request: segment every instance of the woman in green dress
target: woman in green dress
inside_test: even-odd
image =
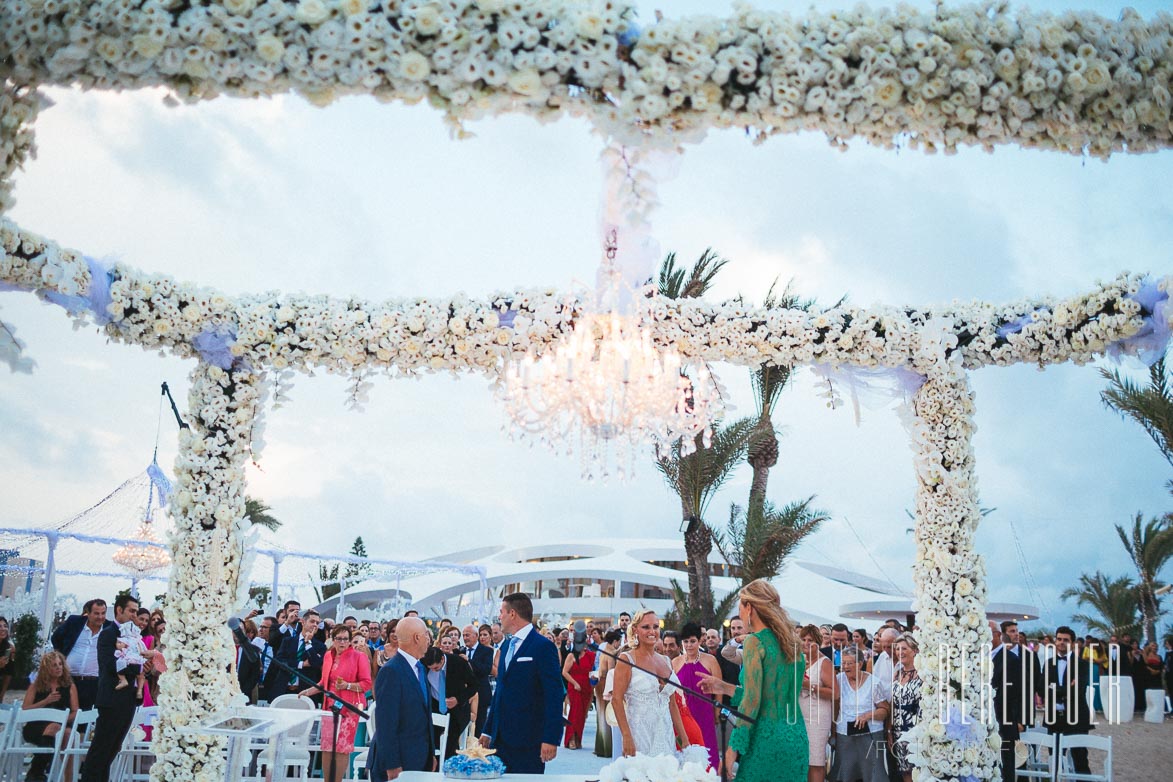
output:
[[[733,779],[735,762],[737,782],[804,782],[807,778],[809,750],[805,724],[799,704],[805,661],[794,624],[780,604],[779,594],[767,581],[758,579],[743,587],[740,593],[739,616],[752,633],[744,639],[740,685],[735,688],[716,677],[704,677],[701,688],[710,694],[733,695],[733,707],[756,722],[737,725],[723,761],[729,777]]]

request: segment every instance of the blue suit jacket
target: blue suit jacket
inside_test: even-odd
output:
[[[388,770],[400,768],[406,771],[431,771],[434,754],[434,738],[430,705],[425,698],[416,674],[402,654],[397,653],[379,669],[374,686],[375,702],[375,730],[374,747],[368,754],[368,768],[371,780],[386,780]]]
[[[492,738],[492,745],[510,754],[509,750],[531,753],[539,752],[541,743],[559,745],[563,732],[562,704],[564,697],[559,656],[556,646],[533,629],[516,650],[508,667],[498,673],[496,689],[483,731]],[[499,667],[503,665],[507,647],[503,644]]]

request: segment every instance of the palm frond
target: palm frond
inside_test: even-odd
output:
[[[1096,615],[1080,615],[1072,617],[1090,627],[1118,634],[1140,625],[1138,593],[1135,584],[1130,577],[1113,578],[1097,570],[1094,574],[1081,574],[1078,587],[1066,588],[1060,595],[1062,600],[1075,599],[1078,605],[1095,609]]]
[[[1131,419],[1142,427],[1158,447],[1167,461],[1173,464],[1173,402],[1165,369],[1165,363],[1163,358],[1150,367],[1149,385],[1142,387],[1129,378],[1122,376],[1119,371],[1100,370],[1102,376],[1108,381],[1109,385],[1101,394],[1101,399],[1106,406],[1126,419]]]
[[[268,512],[272,509],[262,501],[254,498],[246,497],[245,506],[245,516],[249,521],[250,525],[259,526],[271,531],[275,531],[282,526],[282,522],[277,519]]]
[[[810,507],[816,497],[812,496],[804,500],[792,502],[780,509],[767,501],[761,508],[744,509],[736,505],[731,506],[730,518],[726,529],[715,534],[715,538],[722,557],[733,567],[738,569],[741,582],[745,584],[760,578],[772,579],[781,573],[787,560],[802,541],[831,517],[828,512]]]
[[[671,252],[667,255],[660,268],[657,281],[657,288],[660,295],[670,299],[699,298],[709,290],[717,273],[728,263],[728,259],[722,258],[711,248],[707,248],[690,269],[677,265],[676,253]]]

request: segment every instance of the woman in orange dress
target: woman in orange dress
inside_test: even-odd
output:
[[[372,686],[370,664],[368,658],[353,647],[351,630],[346,625],[337,625],[332,632],[333,645],[325,654],[322,666],[322,678],[318,685],[302,691],[301,695],[309,697],[325,690],[331,690],[339,694],[340,699],[365,711],[367,703],[365,694]],[[337,745],[334,741],[334,719],[332,714],[323,717],[321,726],[322,766],[328,782],[341,782],[348,770],[350,755],[354,750],[355,738],[359,718],[355,713],[345,709],[341,712]],[[326,698],[325,709],[330,709],[332,699]],[[331,768],[334,775],[328,775]]]

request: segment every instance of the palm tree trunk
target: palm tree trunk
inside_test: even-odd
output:
[[[712,532],[700,518],[693,515],[686,517],[688,525],[685,535],[685,547],[688,560],[689,596],[692,611],[698,614],[702,625],[706,627],[712,626],[714,611],[712,597],[711,579],[708,560],[713,547]]]
[[[759,411],[759,417],[749,444],[747,460],[752,468],[752,478],[747,509],[760,513],[764,507],[770,469],[777,463],[778,453],[778,441],[773,426],[769,408]]]
[[[1144,632],[1146,643],[1158,643],[1156,626],[1157,622],[1157,608],[1153,584],[1147,580],[1142,580],[1140,587],[1140,602]]]

